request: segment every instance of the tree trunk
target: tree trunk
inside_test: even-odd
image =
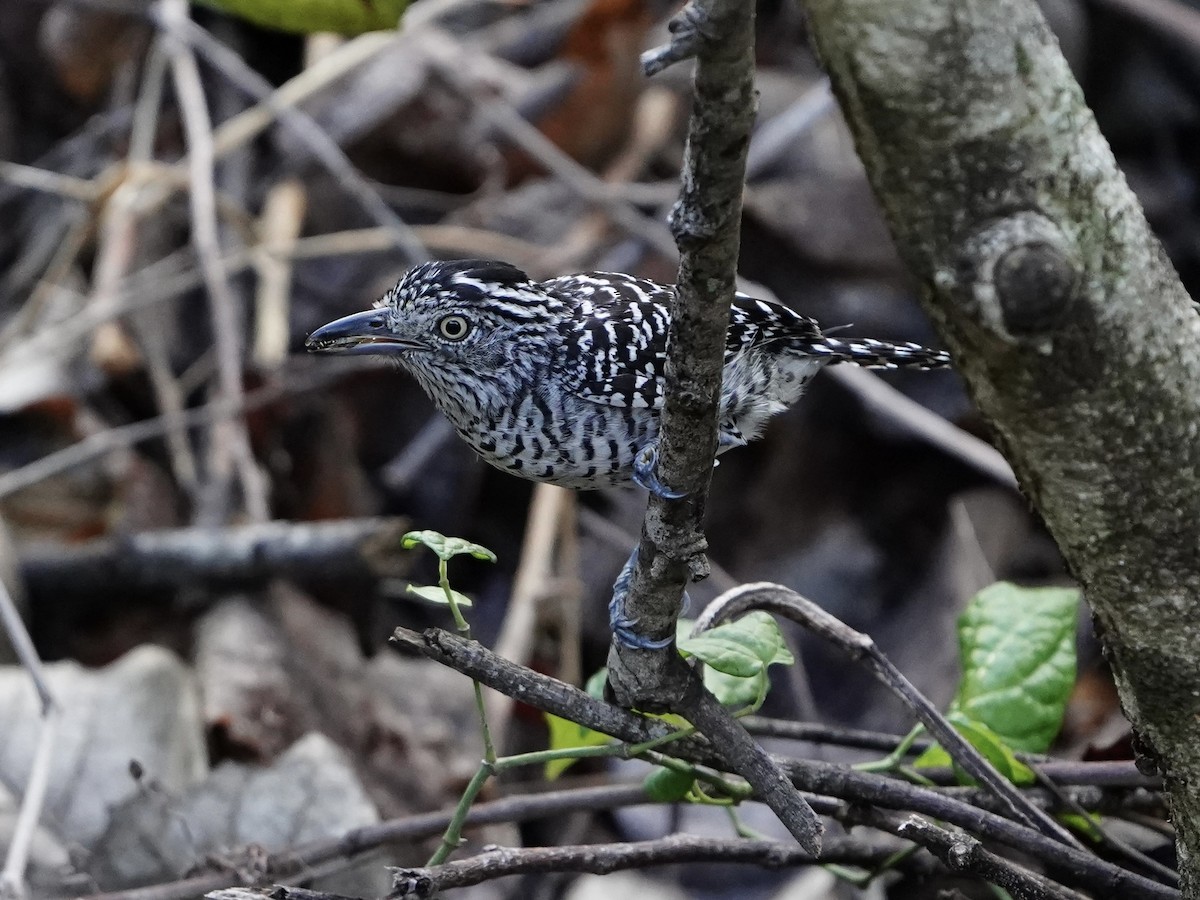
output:
[[[1092,606],[1127,712],[1170,790],[1186,897],[1200,897],[1200,434],[1200,317],[1152,233],[1034,0],[808,0],[813,33],[902,256],[921,285],[926,305],[1028,496],[1052,532]]]

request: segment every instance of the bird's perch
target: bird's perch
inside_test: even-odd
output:
[[[1034,0],[809,0],[812,31],[902,256],[922,287],[928,308],[1031,501],[1044,518],[1095,612],[1126,710],[1171,793],[1186,896],[1200,897],[1200,468],[1200,318],[1150,229]]]
[[[659,443],[659,476],[671,488],[688,492],[682,501],[650,497],[625,610],[650,639],[673,637],[686,583],[708,574],[702,524],[717,442],[717,419],[725,340],[736,279],[745,160],[755,113],[753,3],[743,0],[693,0],[672,23],[673,42],[643,59],[648,72],[695,55],[694,106],[690,121],[680,197],[672,211],[671,227],[681,254],[666,373],[667,383]],[[729,766],[747,778],[801,845],[814,853],[820,845],[821,825],[813,812],[758,745],[725,713],[679,656],[673,642],[661,651],[636,649],[614,642],[609,659],[609,684],[618,702],[645,710],[670,709],[685,716],[724,749]]]

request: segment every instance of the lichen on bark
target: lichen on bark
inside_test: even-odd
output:
[[[1186,896],[1200,896],[1200,475],[1200,317],[1161,250],[1033,0],[809,0],[813,34],[901,253],[922,289],[926,305],[1032,503],[1047,523],[1094,611],[1127,713],[1165,776],[1172,801]]]

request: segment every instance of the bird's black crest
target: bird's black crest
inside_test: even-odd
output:
[[[444,261],[432,264],[440,270],[439,274],[447,281],[460,274],[486,283],[494,284],[501,287],[522,285],[529,281],[529,277],[525,272],[513,265],[502,261],[483,259],[463,259]]]

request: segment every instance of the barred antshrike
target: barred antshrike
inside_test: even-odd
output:
[[[312,332],[305,345],[312,351],[392,355],[420,384],[470,446],[490,464],[524,478],[575,488],[594,488],[633,481],[664,497],[678,497],[655,476],[656,452],[673,287],[619,273],[588,273],[535,282],[515,266],[487,259],[424,263],[410,270],[371,310],[342,318]],[[844,362],[878,368],[940,368],[949,364],[948,354],[913,344],[826,336],[814,321],[784,306],[738,294],[733,301],[727,337],[719,412],[719,453],[757,437],[767,419],[796,403],[808,381],[826,364]],[[616,634],[637,647],[651,644],[635,634],[617,602],[613,617]]]

